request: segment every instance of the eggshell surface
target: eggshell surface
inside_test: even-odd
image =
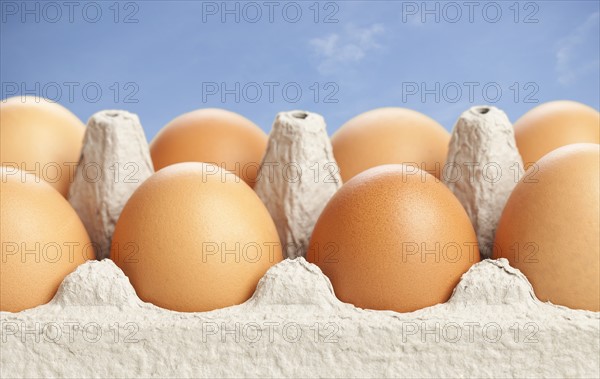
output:
[[[94,259],[94,250],[84,226],[76,213],[64,197],[47,183],[34,175],[21,172],[16,173],[1,168],[2,180],[0,184],[0,238],[2,249],[2,261],[0,265],[0,311],[17,312],[47,303],[53,298],[65,276],[74,271],[77,266],[89,259]]]
[[[532,109],[515,122],[514,126],[516,142],[526,168],[551,151],[565,145],[577,143],[600,143],[600,113],[592,107],[573,101],[552,101],[538,106]]]
[[[497,228],[494,257],[508,259],[511,265],[522,271],[531,283],[537,297],[541,300],[577,309],[600,311],[600,204],[600,146],[596,144],[572,144],[555,150],[541,158],[534,167],[530,168],[516,186],[506,205]]]
[[[212,163],[235,173],[251,186],[255,183],[258,170],[267,146],[267,135],[257,126],[249,120],[238,114],[222,109],[207,108],[198,110],[181,115],[170,122],[155,136],[150,145],[151,156],[156,170],[175,163],[186,162],[199,162]]]
[[[342,179],[345,182],[361,172],[373,167],[386,164],[412,164],[430,173],[439,178],[446,160],[450,135],[443,127],[434,120],[425,115],[409,109],[388,107],[372,110],[361,114],[346,122],[331,138],[334,156],[339,166]]]
[[[188,312],[208,311],[242,303],[251,297],[260,279],[272,265],[282,260],[281,246],[275,225],[266,208],[251,188],[234,174],[211,164],[199,163],[181,163],[169,166],[155,173],[136,190],[125,206],[116,226],[112,242],[111,257],[129,278],[139,297],[143,300],[167,309]]]
[[[49,183],[66,198],[81,151],[85,125],[73,114],[58,103],[53,103],[48,100],[34,97],[14,97],[0,102],[0,161],[2,166],[9,166],[34,173]]]
[[[430,174],[401,165],[382,165],[368,170],[358,175],[343,185],[329,202],[317,222],[310,243],[307,260],[318,265],[331,281],[337,298],[362,308],[408,312],[447,301],[460,278],[472,265],[480,260],[475,232],[463,207],[450,191]]]

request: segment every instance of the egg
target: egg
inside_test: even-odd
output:
[[[129,278],[139,297],[143,300],[167,309],[188,312],[208,311],[242,303],[251,297],[260,279],[271,266],[283,259],[281,245],[275,225],[266,208],[252,189],[236,175],[211,164],[193,162],[171,165],[157,172],[141,184],[128,201],[116,225],[112,242],[111,257]]]
[[[514,126],[516,142],[526,168],[551,151],[565,145],[577,143],[600,143],[600,113],[592,107],[573,101],[552,101],[538,106],[530,110],[515,122]]]
[[[34,173],[49,183],[65,197],[68,193],[68,188],[74,177],[75,169],[80,156],[85,128],[84,124],[71,112],[59,104],[36,97],[15,97],[0,101],[0,165]]]
[[[309,245],[307,260],[317,265],[330,279],[337,297],[341,300],[362,308],[408,312],[447,301],[462,275],[476,262],[480,260],[475,231],[464,209],[448,188],[431,175],[416,168],[402,165],[383,165],[368,170],[356,176],[342,186],[329,202],[316,223]]]
[[[94,250],[85,228],[76,213],[63,196],[47,183],[34,175],[20,171],[16,172],[0,168],[2,179],[0,186],[0,238],[2,249],[2,261],[0,265],[0,311],[17,312],[47,303],[53,298],[65,276],[74,271],[77,266],[89,259],[94,259]]]
[[[439,178],[443,169],[447,154],[450,135],[442,126],[432,119],[425,115],[409,109],[389,107],[372,110],[361,114],[351,119],[332,135],[331,141],[334,155],[340,169],[340,173],[343,181],[347,181],[359,173],[376,166],[387,164],[411,164],[429,172]]]
[[[253,187],[255,183],[261,161],[266,149],[268,137],[261,129],[249,120],[238,114],[226,110],[209,108],[198,110],[181,115],[170,122],[155,136],[150,145],[151,156],[156,170],[175,163],[186,162],[202,162],[211,163],[233,172]]]
[[[530,168],[514,189],[503,211],[496,233],[494,258],[507,258],[512,266],[522,271],[531,283],[538,299],[573,308],[600,311],[600,190],[600,144],[572,144],[554,150],[538,160],[536,165]]]

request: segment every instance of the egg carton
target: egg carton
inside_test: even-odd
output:
[[[505,260],[485,260],[474,265],[461,279],[448,302],[409,313],[360,309],[338,300],[328,279],[319,268],[301,258],[286,260],[272,267],[260,281],[253,296],[243,304],[209,312],[183,313],[162,309],[139,299],[126,276],[110,259],[86,262],[65,278],[51,303],[17,313],[0,312],[2,348],[0,374],[3,378],[94,377],[200,377],[205,378],[226,377],[377,377],[437,378],[450,377],[543,377],[600,378],[600,313],[567,308],[539,301],[524,275]]]
[[[403,377],[426,378],[457,377],[541,377],[600,378],[600,312],[577,310],[538,301],[527,278],[504,259],[486,259],[472,266],[462,277],[448,302],[408,313],[360,309],[337,299],[329,279],[314,265],[302,258],[317,214],[339,186],[339,181],[318,186],[275,179],[255,188],[273,216],[288,221],[288,229],[279,230],[287,259],[270,268],[258,284],[253,296],[243,304],[208,312],[185,313],[166,310],[141,300],[122,271],[107,257],[114,225],[126,200],[138,185],[134,183],[90,183],[74,179],[71,200],[99,249],[99,260],[86,262],[65,278],[52,302],[16,313],[0,312],[0,377],[208,377]],[[125,112],[108,111],[95,115],[89,122],[81,162],[101,162],[100,167],[111,167],[114,163],[133,160],[140,163],[140,182],[152,173],[151,163],[138,118]],[[278,162],[292,161],[310,167],[315,159],[322,163],[333,160],[322,119],[309,112],[294,112],[278,117],[272,135],[281,139],[279,149],[267,149],[266,158]],[[477,184],[463,190],[476,200],[472,214],[496,217],[508,187],[483,188]],[[453,160],[459,164],[470,159],[487,159],[483,151],[465,151],[455,139]],[[489,128],[474,136],[472,128],[465,128],[468,138],[498,140]],[[309,217],[297,208],[281,205],[285,203],[311,205]],[[479,241],[489,241],[489,228],[478,228]],[[478,196],[497,192],[492,199]]]

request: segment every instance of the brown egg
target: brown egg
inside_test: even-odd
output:
[[[573,308],[600,311],[600,204],[600,144],[572,144],[555,150],[538,160],[536,165],[530,168],[514,189],[503,211],[496,233],[494,258],[507,258],[512,266],[521,270],[530,281],[538,299]]]
[[[379,165],[390,164],[412,164],[434,175],[439,178],[447,156],[450,134],[442,126],[432,119],[418,112],[409,109],[389,107],[372,110],[359,115],[345,123],[331,138],[334,156],[339,166],[343,182],[368,169]]]
[[[565,145],[577,143],[600,143],[600,113],[592,107],[573,101],[552,101],[538,106],[532,109],[514,123],[516,142],[526,168],[551,151]]]
[[[190,312],[207,311],[242,303],[252,296],[259,280],[272,265],[282,260],[281,246],[275,225],[263,203],[249,186],[234,174],[211,164],[199,163],[181,163],[164,168],[149,178],[136,190],[127,203],[117,223],[112,242],[111,257],[129,278],[141,299],[167,309]]]
[[[307,260],[318,265],[331,281],[336,294],[339,299],[362,308],[408,312],[447,301],[462,275],[476,262],[480,260],[476,236],[471,223],[461,204],[443,184],[426,172],[402,165],[385,165],[370,169],[358,175],[343,185],[329,202],[318,220],[311,238]]]
[[[181,115],[170,122],[156,135],[150,145],[151,156],[156,170],[175,163],[186,162],[204,162],[214,164],[235,173],[253,188],[262,159],[265,152],[268,137],[261,129],[249,120],[238,114],[226,110],[210,108],[198,110]]]
[[[0,168],[2,179],[0,186],[0,238],[2,249],[2,262],[0,266],[0,311],[17,312],[49,302],[53,298],[65,276],[74,271],[77,266],[89,259],[94,259],[94,250],[84,226],[76,213],[64,197],[47,183],[34,175]]]
[[[66,197],[70,183],[73,179],[76,166],[80,156],[85,129],[85,125],[71,112],[57,103],[53,103],[48,100],[34,97],[27,97],[23,98],[19,96],[0,101],[0,159],[1,165],[34,173],[49,183]]]

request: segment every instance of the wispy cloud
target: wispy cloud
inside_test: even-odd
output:
[[[558,76],[558,82],[563,85],[568,85],[574,83],[581,77],[589,73],[597,73],[600,68],[600,62],[597,55],[594,59],[589,60],[590,50],[597,52],[598,42],[600,31],[600,12],[595,12],[588,17],[586,21],[575,29],[569,34],[558,41],[556,55],[556,69]]]
[[[339,69],[342,66],[349,66],[362,60],[368,52],[382,47],[377,41],[377,37],[384,32],[383,26],[379,24],[375,24],[369,27],[361,28],[353,25],[349,25],[344,29],[342,33],[333,33],[323,37],[310,40],[309,43],[315,53],[320,59],[318,69],[320,73],[326,74]]]

